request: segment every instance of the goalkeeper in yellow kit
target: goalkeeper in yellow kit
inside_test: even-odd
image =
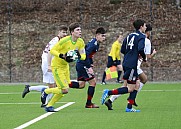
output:
[[[121,43],[123,38],[123,34],[121,33],[119,33],[118,37],[117,35],[117,39],[112,45],[111,50],[108,56],[108,59],[107,66],[103,74],[102,81],[102,83],[100,84],[106,85],[105,79],[106,77],[106,70],[111,67],[114,66],[118,67],[117,68],[118,75],[117,80],[116,82],[118,83],[122,83],[122,81],[120,79],[122,71],[121,58],[120,54],[121,55],[120,51],[121,49]]]
[[[73,62],[73,60],[71,56],[67,56],[67,54],[66,53],[71,50],[75,50],[80,60],[85,60],[86,56],[85,51],[85,45],[83,40],[81,37],[81,28],[79,24],[77,23],[72,23],[71,25],[70,23],[69,30],[71,35],[67,36],[63,38],[57,43],[54,46],[50,51],[50,52],[54,57],[51,64],[53,75],[57,86],[56,88],[52,88],[44,89],[42,92],[41,100],[43,104],[45,103],[47,95],[53,93],[54,95],[50,101],[45,108],[45,111],[50,112],[56,112],[54,109],[53,105],[63,97],[63,94],[67,94],[68,92],[69,87],[70,79],[69,62]]]

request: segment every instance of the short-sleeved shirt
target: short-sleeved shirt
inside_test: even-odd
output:
[[[145,38],[145,46],[144,50],[145,54],[151,54],[151,43],[149,39],[147,38]],[[141,59],[138,59],[138,63],[137,68],[140,68],[142,61]]]

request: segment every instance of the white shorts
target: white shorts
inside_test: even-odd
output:
[[[48,54],[44,53],[42,55],[42,63],[41,67],[42,69],[43,75],[47,73],[48,72],[48,68],[47,55]]]
[[[140,67],[141,67],[142,60],[138,60],[137,71],[138,75],[139,75],[144,72],[142,70]]]
[[[48,54],[44,53],[42,55],[42,66],[41,66],[43,74],[43,82],[46,83],[52,84],[55,83],[52,72],[48,72],[48,68],[47,55]]]
[[[137,68],[137,72],[139,76],[141,73],[143,73],[143,70],[141,68]]]
[[[46,74],[43,74],[43,83],[47,83],[51,84],[55,83],[54,78],[52,72],[46,72]]]

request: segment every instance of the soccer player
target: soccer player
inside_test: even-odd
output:
[[[146,55],[147,59],[149,59],[153,57],[156,53],[156,52],[155,48],[151,54],[151,44],[150,40],[149,40],[152,29],[151,25],[149,24],[147,24],[146,27],[147,27],[145,31],[146,38],[145,39],[145,46],[144,51]],[[140,67],[142,62],[142,61],[141,57],[139,60],[138,58],[138,63],[137,68],[138,76],[140,80],[140,82],[138,85],[137,84],[135,89],[139,92],[140,92],[143,86],[147,81],[147,77],[143,71]],[[113,110],[112,107],[112,103],[121,95],[112,95],[105,103],[105,104],[108,108],[108,110]],[[135,105],[136,106],[137,106],[136,102]]]
[[[102,81],[101,85],[102,84],[104,85],[106,84],[105,80],[106,76],[106,70],[112,66],[116,66],[117,68],[118,75],[117,80],[116,82],[118,83],[122,83],[122,80],[121,82],[120,78],[122,71],[121,58],[120,56],[121,44],[123,37],[122,33],[121,33],[117,36],[117,40],[112,44],[111,50],[108,56],[108,61],[107,66],[103,74]]]
[[[147,24],[146,26],[147,28],[145,32],[146,37],[145,42],[145,51],[144,49],[147,59],[153,58],[152,57],[156,54],[156,50],[154,48],[152,54],[151,52],[151,42],[149,38],[150,38],[150,33],[151,35],[152,28],[150,24]],[[138,60],[138,64],[137,68],[140,81],[140,84],[138,88],[139,88],[138,91],[140,91],[145,83],[147,82],[147,77],[143,71],[140,67],[142,63],[142,59],[140,59]]]
[[[146,56],[144,52],[145,40],[145,36],[143,33],[145,32],[146,28],[146,24],[144,20],[141,20],[139,19],[135,21],[134,20],[133,25],[136,30],[135,32],[130,34],[124,39],[121,49],[121,53],[125,54],[124,55],[123,64],[122,63],[124,72],[123,79],[124,79],[126,84],[127,84],[127,87],[122,87],[115,89],[111,90],[105,89],[102,95],[101,102],[103,105],[105,102],[106,98],[110,96],[110,95],[114,95],[130,93],[126,110],[126,112],[140,112],[140,110],[137,110],[133,108],[132,107],[133,104],[137,94],[137,90],[135,90],[136,84],[138,79],[137,66],[139,55],[143,58],[143,61],[146,61]]]
[[[106,32],[104,28],[101,27],[97,29],[96,32],[95,38],[94,38],[90,41],[88,43],[85,47],[86,55],[86,60],[78,60],[76,64],[76,69],[78,78],[78,82],[74,81],[71,82],[69,86],[71,88],[78,88],[80,89],[85,87],[86,81],[90,84],[89,85],[87,93],[87,101],[85,105],[85,108],[99,108],[99,106],[93,103],[92,104],[92,99],[95,91],[96,81],[93,70],[93,59],[92,59],[94,54],[99,50],[99,45],[105,40],[106,36]]]
[[[81,60],[85,60],[86,56],[85,51],[85,45],[83,40],[81,37],[81,28],[79,24],[80,23],[72,23],[71,25],[70,23],[69,30],[71,35],[65,37],[59,40],[59,42],[54,45],[50,52],[54,57],[51,63],[52,71],[57,87],[53,88],[48,88],[44,90],[43,90],[41,98],[42,103],[44,104],[46,100],[47,95],[53,93],[54,95],[48,103],[45,108],[45,111],[50,112],[55,112],[53,105],[63,97],[63,95],[68,93],[69,85],[70,81],[69,62],[71,62],[73,61],[71,56],[67,56],[67,54],[66,53],[71,50],[76,50],[77,54],[79,55],[79,59]]]
[[[51,67],[51,61],[53,57],[50,53],[50,49],[62,38],[66,36],[67,36],[67,32],[68,28],[66,26],[62,25],[63,26],[60,26],[58,33],[58,35],[51,40],[46,46],[42,54],[42,64],[41,66],[43,74],[43,83],[47,84],[45,85],[41,85],[35,86],[25,85],[25,86],[24,90],[22,94],[22,98],[24,98],[28,92],[29,93],[31,91],[36,91],[40,92],[43,90],[41,89],[48,88],[52,88],[56,86],[55,83],[52,72]],[[50,94],[47,98],[47,102],[52,96],[52,94]],[[43,104],[42,107],[44,106]]]

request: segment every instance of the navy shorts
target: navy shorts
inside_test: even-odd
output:
[[[77,77],[78,75],[77,80],[80,81],[88,81],[94,78],[94,75],[88,73],[88,70],[85,65],[81,63],[77,63],[76,65]]]
[[[116,66],[121,64],[121,61],[120,60],[116,60],[116,61],[115,65],[114,62],[111,56],[108,56],[108,59],[107,68],[110,68],[112,66]]]
[[[129,84],[136,84],[136,82],[138,79],[138,77],[137,68],[130,68],[123,66],[124,73],[123,78],[123,79],[128,81],[126,82]]]

